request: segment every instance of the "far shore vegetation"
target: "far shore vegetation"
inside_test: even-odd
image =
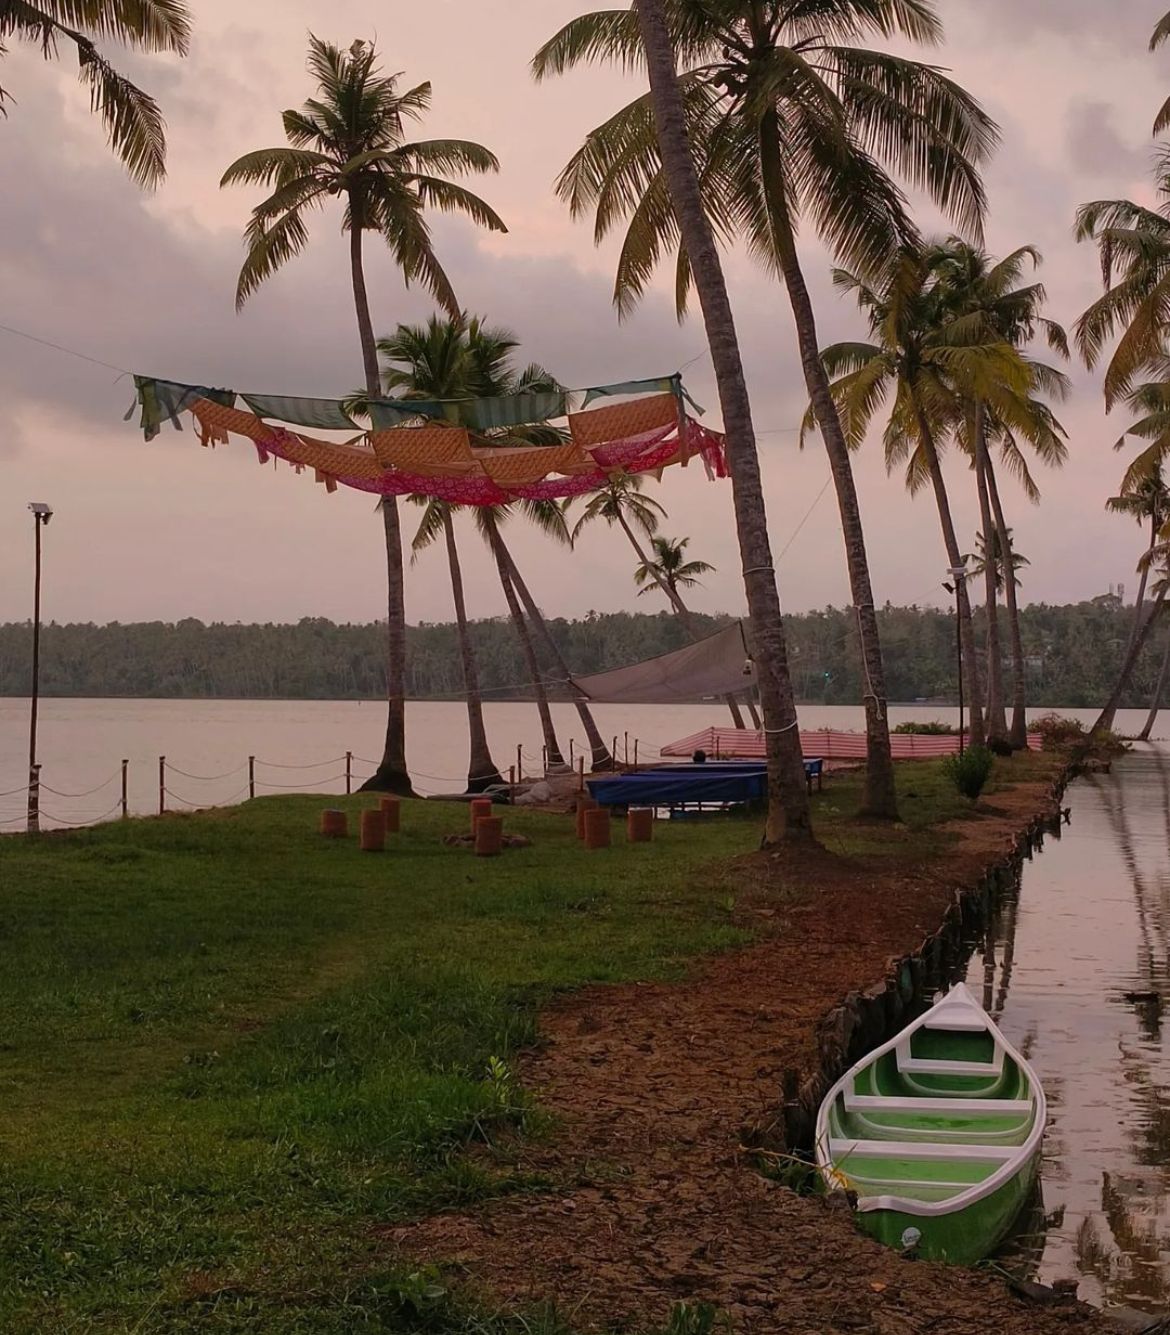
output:
[[[294,624],[206,624],[195,619],[131,624],[51,624],[43,630],[42,693],[47,696],[189,698],[382,699],[385,691],[385,624],[339,624],[324,618],[305,618]],[[1019,609],[1029,700],[1044,708],[1100,708],[1116,682],[1134,620],[1133,606],[1112,593],[1071,605],[1032,604]],[[652,613],[590,613],[580,618],[547,617],[547,626],[563,657],[581,674],[602,671],[680,648],[694,635],[712,634],[731,619],[691,612],[686,623],[671,611]],[[955,702],[954,614],[931,608],[887,606],[878,610],[890,699],[896,703]],[[832,608],[785,617],[794,689],[802,704],[856,704],[863,690],[855,621],[848,609]],[[456,625],[426,623],[408,628],[410,699],[460,699],[464,693]],[[472,620],[470,632],[486,702],[531,697],[531,673],[509,618]],[[30,640],[26,623],[0,624],[0,698],[27,694]],[[1147,708],[1155,694],[1170,628],[1148,642],[1122,698],[1122,707]],[[977,643],[985,653],[985,619],[976,612]],[[713,719],[726,719],[725,710],[712,703]]]

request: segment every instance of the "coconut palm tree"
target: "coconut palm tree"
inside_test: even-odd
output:
[[[1106,501],[1106,508],[1113,513],[1127,516],[1149,530],[1149,543],[1138,564],[1139,582],[1132,624],[1117,688],[1095,725],[1095,729],[1112,729],[1115,719],[1115,714],[1137,661],[1135,647],[1148,629],[1154,615],[1147,616],[1146,605],[1147,586],[1157,553],[1164,545],[1162,534],[1170,518],[1170,493],[1159,465],[1155,465],[1152,471],[1134,474],[1132,469],[1126,474],[1120,493]],[[1157,606],[1165,599],[1166,592],[1163,588]]]
[[[586,527],[599,521],[622,530],[638,558],[638,571],[664,594],[692,640],[699,639],[700,632],[676,585],[671,585],[657,563],[651,560],[638,533],[655,543],[659,520],[667,512],[658,501],[642,494],[644,480],[639,474],[614,475],[606,488],[591,495],[571,532],[571,540],[575,543]],[[745,729],[744,719],[734,693],[725,697],[736,729]]]
[[[695,154],[703,205],[720,240],[741,236],[759,259],[785,282],[809,396],[831,462],[865,667],[868,752],[865,805],[873,815],[896,815],[883,662],[861,518],[848,450],[819,354],[816,320],[796,247],[799,224],[807,220],[842,262],[867,271],[916,235],[902,196],[885,168],[930,196],[966,229],[978,233],[985,202],[976,167],[996,141],[996,128],[972,99],[935,67],[854,44],[874,35],[928,43],[940,40],[941,28],[930,0],[686,0],[670,0],[664,7],[674,45],[687,68],[680,81],[687,132]],[[690,286],[692,265],[672,202],[647,98],[642,96],[593,131],[560,177],[559,190],[575,214],[594,213],[597,240],[626,224],[616,281],[618,310],[628,311],[642,294],[662,256],[677,250],[676,289],[681,312]],[[643,58],[633,9],[588,14],[568,24],[537,53],[533,69],[540,78],[600,58],[635,67]]]
[[[518,638],[536,702],[542,730],[547,765],[554,770],[565,765],[556,732],[543,673],[531,631],[510,572],[508,556],[499,524],[508,516],[508,506],[483,506],[476,508],[474,516],[477,528],[491,551],[512,622]],[[526,502],[524,508],[546,532],[552,532],[554,523],[562,533],[565,528],[563,513],[554,502]]]
[[[680,588],[702,587],[701,575],[714,572],[716,568],[703,560],[686,560],[686,550],[691,540],[687,537],[675,540],[656,535],[651,540],[654,559],[640,566],[635,573],[635,581],[639,586],[639,596],[663,585],[674,595],[678,595]]]
[[[401,327],[394,339],[379,341],[379,352],[393,362],[400,353],[407,353],[408,379],[400,379],[401,367],[387,376],[386,387],[438,398],[495,397],[511,393],[561,388],[553,377],[539,365],[533,363],[517,374],[512,362],[520,341],[506,328],[486,326],[482,320],[462,316],[454,320],[432,319],[426,328]],[[554,767],[564,762],[551,714],[545,678],[529,629],[529,622],[564,682],[570,676],[503,538],[501,527],[514,508],[554,541],[571,545],[562,509],[553,502],[523,501],[516,506],[475,507],[476,525],[490,548],[524,657],[529,666],[549,764]],[[608,768],[612,760],[586,701],[578,694],[573,699],[590,745],[593,768]],[[506,430],[507,439],[539,444],[561,439],[561,433],[551,426],[539,424]]]
[[[1167,634],[1159,673],[1152,697],[1151,706],[1145,723],[1139,735],[1140,740],[1147,741],[1149,740],[1161,709],[1167,681],[1170,677],[1170,634]]]
[[[1151,52],[1155,51],[1170,38],[1170,13],[1166,13],[1158,22],[1150,39],[1149,48]],[[1154,122],[1153,131],[1155,135],[1161,134],[1165,129],[1170,128],[1170,98],[1163,105]]]
[[[753,422],[733,315],[711,224],[705,211],[700,180],[688,141],[685,105],[676,72],[675,54],[662,0],[637,0],[636,18],[650,83],[652,112],[669,196],[702,307],[728,441],[728,460],[766,739],[769,784],[764,843],[806,841],[812,838],[809,797],[806,788],[794,693],[788,667],[786,641],[769,540]]]
[[[859,447],[883,402],[893,399],[884,435],[887,468],[907,463],[907,484],[912,494],[929,483],[933,488],[948,561],[955,571],[963,567],[940,455],[947,442],[962,431],[970,402],[984,402],[991,413],[1015,419],[1034,382],[1031,370],[1017,352],[980,322],[952,320],[946,290],[939,287],[928,253],[909,249],[891,262],[877,284],[871,287],[861,276],[838,268],[833,277],[839,289],[852,293],[866,316],[874,343],[838,343],[821,353],[829,373],[837,377],[832,387],[848,440]],[[957,601],[963,657],[971,689],[971,735],[977,744],[984,739],[981,678],[966,578],[958,579]]]
[[[1106,366],[1103,385],[1107,411],[1131,394],[1139,377],[1153,369],[1165,372],[1166,310],[1170,295],[1170,146],[1159,149],[1153,174],[1159,203],[1155,209],[1126,200],[1099,200],[1080,206],[1076,221],[1076,238],[1097,243],[1106,290],[1074,324],[1076,345],[1087,366],[1093,370],[1103,358],[1107,345],[1116,337],[1117,341]]]
[[[0,5],[0,58],[6,54],[5,42],[13,37],[39,45],[46,60],[55,57],[63,40],[77,52],[80,82],[90,91],[92,109],[100,115],[113,149],[138,184],[149,189],[159,185],[166,175],[165,125],[157,102],[116,70],[99,50],[95,39],[106,38],[133,49],[187,54],[190,35],[190,10],[186,0],[152,0],[127,4],[124,0],[5,0]],[[0,117],[10,96],[0,85]]]
[[[1029,559],[1014,549],[1012,541],[1012,531],[1009,527],[1007,531],[1007,547],[1003,546],[998,529],[992,529],[990,544],[981,533],[976,535],[976,551],[963,557],[969,566],[971,575],[980,576],[990,572],[998,591],[1003,591],[1006,585],[1006,570],[1011,569],[1012,583],[1019,588],[1021,582],[1016,572],[1031,565]]]
[[[1002,584],[1009,629],[1013,666],[1013,708],[1009,739],[1015,750],[1027,747],[1027,699],[1026,674],[1017,591],[1018,580],[1013,579]],[[1054,467],[1060,467],[1067,457],[1066,436],[1064,429],[1047,407],[1033,398],[1024,408],[1031,416],[1032,426],[1027,432],[1027,441],[1041,461]],[[993,418],[987,423],[993,442],[999,445],[1003,464],[1020,482],[1029,500],[1038,505],[1040,493],[1030,471],[1027,460],[1013,431]],[[1010,553],[1012,549],[1012,531],[1007,522],[999,488],[993,452],[985,456],[986,481],[999,549]]]
[[[453,517],[460,507],[434,498],[425,501],[418,499],[424,506],[423,517],[412,543],[412,562],[442,534],[447,552],[456,618],[469,730],[470,747],[467,788],[468,793],[477,793],[504,782],[491,756],[483,713],[483,700],[476,657],[471,639]]]
[[[378,359],[364,270],[363,241],[369,231],[384,241],[407,282],[421,283],[453,317],[460,311],[450,280],[436,256],[425,214],[428,209],[460,213],[490,230],[506,231],[499,217],[484,201],[448,176],[498,170],[496,156],[478,143],[453,139],[407,141],[406,123],[420,120],[432,102],[429,81],[400,92],[397,75],[382,74],[374,44],[356,40],[347,53],[311,35],[307,67],[318,83],[318,97],[282,114],[287,146],[262,149],[242,156],[226,170],[220,185],[244,184],[271,187],[273,192],[254,209],[244,237],[248,252],[237,283],[237,309],[284,264],[308,246],[307,214],[335,199],[344,204],[342,228],[349,236],[351,279],[363,361],[366,395],[375,399],[380,393]],[[403,556],[396,498],[386,496],[381,505],[386,547],[388,590],[388,721],[382,762],[366,788],[410,792],[405,750],[405,618]]]
[[[554,768],[563,764],[563,755],[557,739],[540,659],[530,632],[529,619],[551,644],[542,618],[525,617],[520,589],[526,590],[500,528],[515,508],[546,536],[565,546],[572,546],[562,507],[554,502],[525,500],[516,507],[481,507],[476,510],[476,524],[491,551],[533,685],[548,764]],[[563,387],[542,367],[533,362],[517,375],[512,358],[520,342],[511,331],[498,327],[489,329],[476,319],[468,324],[467,347],[469,357],[468,390],[479,397],[496,397],[517,393],[559,390]],[[574,701],[591,749],[592,768],[610,768],[612,759],[585,699],[574,691]],[[565,433],[544,423],[508,429],[508,438],[535,445],[560,442]]]
[[[1138,567],[1144,576],[1151,570],[1156,571],[1155,596],[1137,626],[1137,634],[1131,637],[1113,692],[1090,732],[1094,733],[1112,728],[1121,700],[1129,686],[1134,671],[1155,625],[1160,620],[1170,589],[1170,529],[1164,527],[1155,546],[1142,557]]]
[[[939,295],[946,302],[948,319],[965,322],[969,337],[979,328],[988,339],[1000,338],[1021,352],[1039,332],[1044,334],[1050,347],[1067,359],[1069,342],[1063,327],[1040,314],[1047,295],[1041,282],[1022,283],[1025,264],[1037,268],[1042,260],[1036,248],[1024,245],[996,262],[986,251],[954,235],[927,253]],[[997,431],[1012,434],[1012,423],[995,423],[984,400],[969,401],[961,436],[973,462],[984,541],[993,531],[991,436]],[[1005,710],[996,581],[993,566],[985,563],[982,569],[984,579],[988,651],[988,733],[993,740],[1009,738]],[[1031,399],[1022,405],[1023,415],[1017,424],[1041,451],[1050,450],[1060,426],[1040,404]],[[1026,746],[1026,704],[1023,665],[1015,661],[1013,725],[1009,736],[1016,746]],[[1035,381],[1058,399],[1067,396],[1069,382],[1060,372],[1040,362],[1030,361]],[[1017,621],[1011,633],[1018,640],[1018,611],[1008,611]],[[1057,457],[1048,462],[1063,462],[1063,445]],[[1006,535],[999,533],[999,543],[1006,544]]]

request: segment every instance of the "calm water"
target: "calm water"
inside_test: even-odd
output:
[[[1042,1282],[1076,1277],[1082,1298],[1099,1305],[1124,1305],[1154,1312],[1170,1307],[1170,1034],[1170,1011],[1162,1011],[1170,997],[1170,750],[1143,745],[1115,765],[1112,773],[1078,781],[1068,795],[1072,823],[1024,868],[1018,892],[1008,896],[968,969],[967,981],[1010,1038],[1033,1061],[1047,1092],[1051,1120],[1045,1142],[1042,1182],[1043,1209],[1030,1220],[1027,1247]]]
[[[168,807],[179,810],[240,800],[247,795],[247,757],[256,755],[258,793],[283,792],[281,785],[317,792],[344,792],[344,752],[353,751],[355,783],[372,773],[382,745],[386,709],[377,703],[333,702],[48,699],[41,702],[39,734],[44,826],[92,822],[115,814],[120,794],[119,761],[129,758],[129,802],[132,813],[148,814],[158,809],[158,757],[168,757]],[[407,740],[410,767],[420,793],[459,791],[465,786],[467,759],[466,709],[459,703],[414,702],[408,705]],[[727,711],[717,705],[596,705],[594,714],[608,743],[616,736],[623,757],[628,736],[631,757],[637,739],[639,759],[655,759],[660,747],[714,724],[729,725]],[[28,701],[0,698],[0,830],[19,830],[24,820],[28,717]],[[526,774],[540,772],[542,741],[535,707],[527,703],[489,703],[484,709],[495,761],[505,775],[520,749]],[[860,707],[804,707],[801,712],[802,727],[862,728],[865,724]],[[562,748],[582,748],[585,741],[575,709],[557,704],[553,708]],[[929,706],[891,707],[892,722],[914,719],[956,721],[954,712]],[[1144,714],[1120,717],[1120,727],[1140,728]]]

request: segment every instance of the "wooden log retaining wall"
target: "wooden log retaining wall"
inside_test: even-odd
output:
[[[1080,766],[1070,763],[1053,783],[1042,811],[1007,846],[1002,860],[989,867],[976,884],[956,890],[940,927],[911,954],[890,959],[884,979],[869,987],[850,993],[818,1023],[816,1038],[816,1056],[812,1071],[789,1069],[782,1074],[782,1115],[778,1126],[787,1152],[811,1158],[818,1110],[829,1089],[852,1065],[893,1036],[922,1009],[927,994],[955,981],[973,954],[978,937],[1008,887],[1020,877],[1023,865],[1042,847],[1046,834],[1059,838],[1063,819],[1061,801],[1068,784],[1082,771]]]

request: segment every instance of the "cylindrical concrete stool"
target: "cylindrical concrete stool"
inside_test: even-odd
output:
[[[502,817],[488,816],[481,816],[475,824],[475,855],[480,856],[495,856],[501,853],[504,821]]]
[[[578,839],[585,839],[585,814],[589,811],[598,809],[597,800],[586,794],[578,795],[576,803],[576,830]]]
[[[385,846],[386,826],[385,817],[381,809],[366,809],[361,812],[360,827],[360,847],[362,851],[383,851]]]
[[[392,796],[382,796],[380,800],[380,808],[385,820],[386,833],[396,833],[400,832],[401,804],[399,797]]]
[[[584,812],[584,847],[591,850],[611,847],[612,829],[611,812],[606,808],[596,808]]]
[[[320,825],[320,833],[326,837],[343,838],[347,836],[348,829],[346,813],[342,810],[334,809],[326,809],[321,812]]]
[[[653,837],[654,812],[653,808],[629,808],[627,816],[627,837],[629,843],[651,842]]]
[[[479,818],[490,817],[493,811],[493,804],[490,798],[474,798],[470,804],[470,811],[471,829],[474,834]]]

